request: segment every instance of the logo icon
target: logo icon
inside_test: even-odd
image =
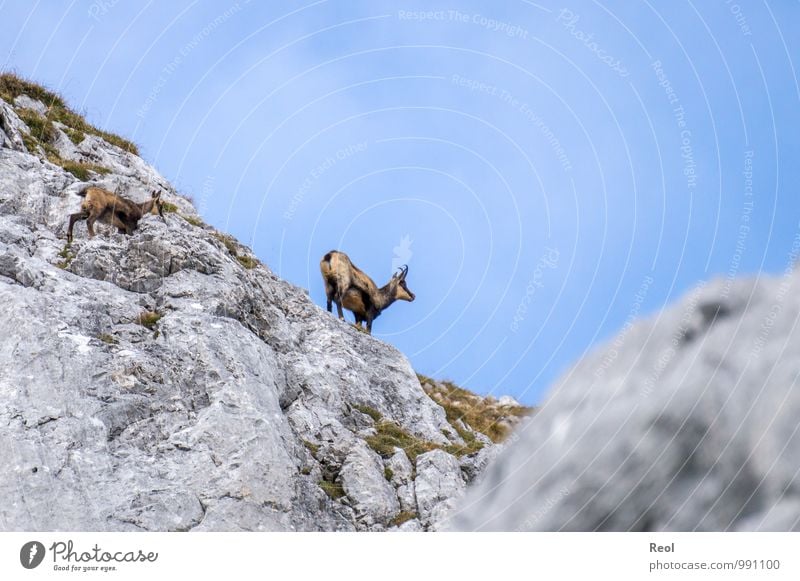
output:
[[[30,541],[23,545],[20,551],[20,561],[23,567],[27,569],[33,569],[40,565],[44,558],[45,554],[45,547],[41,542],[35,541]]]
[[[401,239],[398,245],[393,248],[394,254],[392,261],[392,273],[402,266],[410,262],[413,253],[411,249],[413,242],[413,240],[409,234],[405,234]]]

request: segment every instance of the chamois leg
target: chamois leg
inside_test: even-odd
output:
[[[67,242],[71,244],[73,237],[73,229],[75,222],[82,220],[87,219],[89,215],[87,212],[80,212],[71,214],[68,227],[67,238]]]
[[[90,238],[93,238],[95,236],[95,232],[93,227],[96,220],[97,220],[97,216],[93,215],[89,215],[87,219],[87,228],[89,235]]]
[[[326,307],[328,312],[332,312],[332,303],[334,295],[333,289],[328,285],[326,283]]]
[[[344,299],[343,293],[337,292],[335,297],[333,299],[336,304],[338,316],[339,319],[343,321],[345,320],[342,308],[342,304]]]
[[[372,321],[373,321],[372,317],[368,316],[366,320],[367,326],[366,325],[366,330],[367,334],[371,335],[372,329]]]

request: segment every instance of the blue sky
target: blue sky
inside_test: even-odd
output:
[[[540,401],[549,385],[588,349],[613,336],[631,315],[653,313],[704,279],[783,272],[800,220],[797,197],[800,96],[797,77],[799,2],[527,2],[390,2],[368,1],[264,2],[96,2],[0,1],[6,33],[0,39],[1,66],[58,90],[95,124],[134,139],[145,157],[182,191],[192,195],[206,221],[241,238],[279,275],[308,290],[319,305],[325,304],[317,261],[328,249],[342,249],[381,285],[398,263],[409,263],[408,283],[418,300],[393,306],[375,322],[374,334],[404,350],[420,373],[451,379],[480,393],[510,394],[529,404]]]

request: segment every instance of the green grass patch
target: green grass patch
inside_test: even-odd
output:
[[[87,134],[95,135],[116,146],[135,155],[139,154],[138,147],[133,143],[115,134],[101,130],[89,124],[83,116],[71,110],[60,95],[42,86],[24,79],[12,73],[0,74],[0,97],[12,104],[16,97],[23,94],[40,101],[48,108],[45,121],[52,127],[52,122],[60,122],[74,132],[71,136],[67,131],[68,136],[76,143],[80,143]],[[41,140],[53,140],[42,136]],[[18,115],[25,109],[17,110]],[[23,119],[30,126],[28,120]]]
[[[71,141],[76,145],[82,143],[86,136],[84,132],[77,130],[72,129],[68,127],[64,127],[64,131]]]
[[[215,232],[214,235],[225,247],[229,253],[235,257],[238,256],[238,245],[233,237],[229,235],[218,232]]]
[[[309,441],[305,440],[303,440],[303,442],[304,446],[308,449],[313,457],[316,458],[318,454],[320,446]]]
[[[59,157],[52,157],[48,155],[48,161],[63,168],[63,169],[82,181],[86,181],[90,179],[92,173],[103,175],[110,173],[112,171],[105,167],[94,164],[65,160]]]
[[[180,217],[190,224],[196,227],[204,227],[205,223],[200,219],[196,217],[179,214]]]
[[[178,206],[174,204],[168,202],[164,202],[162,205],[162,211],[168,213],[174,213],[178,211]]]
[[[61,107],[55,106],[50,108],[47,115],[49,120],[59,122],[74,130],[100,137],[109,143],[135,155],[139,154],[138,146],[116,134],[98,129],[88,123],[83,116],[78,114],[66,107]]]
[[[27,151],[32,154],[36,155],[38,152],[39,142],[32,135],[25,133],[20,133],[21,137]]]
[[[236,256],[237,261],[246,269],[253,269],[258,265],[258,261],[250,256],[246,255]]]
[[[13,105],[14,99],[18,96],[24,94],[32,98],[40,101],[47,106],[51,107],[55,106],[65,108],[66,104],[60,95],[38,84],[26,80],[12,73],[0,74],[0,97]]]
[[[415,518],[417,518],[417,514],[415,512],[407,511],[401,511],[390,521],[389,525],[393,527],[395,526],[399,526],[406,522]]]
[[[462,455],[474,453],[482,448],[483,444],[475,438],[473,434],[468,434],[472,438],[464,445],[443,445],[420,438],[406,431],[394,421],[386,419],[380,419],[375,423],[376,434],[367,437],[365,441],[374,451],[384,458],[390,458],[395,452],[396,447],[402,448],[413,464],[418,455],[437,449],[443,450],[457,457]]]
[[[423,375],[417,374],[421,384],[430,397],[444,409],[448,421],[467,445],[466,449],[478,450],[484,445],[475,439],[474,434],[462,427],[459,422],[466,424],[471,430],[485,434],[494,442],[501,442],[508,437],[511,429],[507,420],[511,418],[519,418],[532,414],[535,409],[519,405],[499,405],[497,401],[490,397],[483,398],[448,381],[438,383]]]
[[[249,269],[255,268],[259,264],[258,260],[249,255],[240,253],[241,246],[232,236],[215,231],[214,235],[225,247],[231,256],[235,258],[244,268]]]
[[[411,461],[415,462],[417,455],[442,447],[435,443],[416,437],[408,432],[391,420],[382,420],[376,423],[376,434],[365,439],[366,443],[381,456],[385,458],[391,457],[394,453],[394,448],[398,447],[403,449]]]
[[[55,128],[51,121],[43,117],[38,113],[30,109],[19,109],[17,112],[20,117],[29,126],[30,134],[22,134],[23,142],[27,150],[31,153],[37,153],[40,146],[43,150],[48,161],[61,167],[82,181],[87,181],[94,174],[104,175],[110,173],[111,169],[95,164],[63,159],[53,144],[57,136]],[[86,136],[79,132],[68,130],[67,134],[75,143],[77,139],[81,140]]]
[[[381,413],[377,410],[369,406],[360,404],[353,404],[353,408],[367,415],[372,418],[375,423],[379,422],[382,418]]]
[[[386,467],[385,466],[384,472],[384,476],[387,481],[391,481],[393,477],[394,473],[393,472],[390,468]]]
[[[105,333],[98,335],[98,339],[104,343],[111,345],[114,345],[119,344],[118,343],[117,339],[112,336],[112,335]]]
[[[58,254],[56,255],[63,259],[57,263],[56,266],[62,269],[66,269],[74,259],[76,255],[71,252],[70,245],[66,244]]]
[[[137,318],[136,322],[141,325],[151,330],[153,330],[163,315],[157,312],[151,311],[143,311]]]
[[[31,109],[22,108],[16,110],[17,115],[28,127],[31,133],[38,141],[43,142],[51,143],[56,140],[57,134],[56,129],[52,122],[41,115],[37,112]]]
[[[334,500],[337,500],[345,496],[345,493],[341,484],[331,481],[322,479],[317,483],[329,497]]]

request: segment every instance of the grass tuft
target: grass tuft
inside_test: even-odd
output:
[[[200,219],[196,217],[179,214],[181,218],[182,218],[187,222],[194,226],[199,227],[204,227],[205,223]]]
[[[393,455],[396,447],[402,448],[413,463],[418,455],[442,447],[435,443],[416,437],[405,430],[393,421],[389,420],[382,420],[376,423],[376,434],[366,438],[366,443],[382,457],[387,458]]]
[[[16,97],[23,94],[40,101],[49,107],[60,107],[65,108],[66,104],[60,95],[38,84],[26,80],[13,73],[0,74],[0,97],[12,104]]]
[[[32,136],[38,141],[43,142],[52,143],[57,137],[56,129],[52,122],[41,115],[37,112],[31,109],[21,108],[16,111],[17,115],[29,128]]]
[[[66,126],[71,131],[65,131],[72,141],[76,144],[82,142],[86,134],[95,135],[116,146],[135,155],[139,154],[138,147],[133,143],[115,134],[98,129],[87,122],[84,117],[71,110],[60,95],[40,85],[22,78],[12,73],[2,73],[0,77],[0,97],[13,105],[14,99],[20,95],[24,94],[43,103],[48,109],[44,121],[52,127],[52,122],[59,122]],[[48,141],[52,140],[43,135],[37,139]],[[30,128],[31,124],[27,120],[23,119]],[[25,109],[19,109],[18,114]],[[36,121],[32,122],[37,125]]]
[[[76,255],[71,252],[70,244],[68,242],[57,255],[63,259],[58,262],[56,266],[62,269],[66,269],[74,259]]]
[[[230,255],[236,259],[244,268],[249,269],[255,268],[259,264],[258,260],[246,254],[240,254],[240,250],[242,247],[232,236],[219,232],[215,232],[214,235],[226,248]]]
[[[407,511],[401,511],[390,521],[389,525],[393,527],[395,526],[399,526],[406,522],[415,518],[417,518],[417,514],[415,512]]]
[[[98,339],[105,343],[110,345],[114,345],[118,344],[118,343],[117,339],[112,336],[112,335],[105,333],[98,335]]]
[[[491,397],[481,397],[448,381],[437,382],[421,374],[416,374],[423,388],[434,401],[444,408],[447,420],[469,447],[476,451],[482,447],[482,443],[476,440],[473,431],[483,433],[496,443],[501,442],[507,438],[516,420],[534,413],[535,409],[520,405],[501,405]],[[465,430],[461,422],[472,430]]]
[[[52,157],[48,155],[48,160],[56,165],[58,165],[82,181],[86,181],[90,179],[92,173],[103,175],[110,173],[112,171],[105,167],[94,164],[65,160],[59,157]]]
[[[157,312],[151,311],[143,311],[138,317],[136,321],[139,324],[151,330],[153,330],[163,315]]]
[[[40,148],[44,151],[46,158],[52,163],[61,167],[82,181],[88,180],[92,173],[103,175],[110,173],[109,169],[99,165],[63,159],[53,144],[57,137],[56,129],[51,120],[42,116],[33,109],[17,109],[18,116],[25,122],[30,130],[30,134],[23,134],[23,142],[28,152],[36,154]],[[80,143],[85,137],[84,133],[67,128],[66,133],[73,142]]]
[[[318,484],[329,497],[334,500],[337,500],[345,496],[345,493],[341,484],[339,483],[323,479],[318,482]]]
[[[308,449],[313,457],[316,458],[318,454],[320,446],[309,441],[305,440],[303,440],[303,442],[304,446]]]
[[[360,404],[353,404],[353,408],[371,417],[374,422],[379,422],[382,418],[381,413],[377,410],[369,406]]]
[[[68,127],[64,127],[64,131],[66,134],[75,145],[82,143],[86,136],[84,132],[77,130],[72,129]]]
[[[215,232],[214,235],[225,247],[229,253],[233,256],[238,256],[238,248],[237,244],[235,240],[232,236],[219,232]]]
[[[245,255],[241,255],[236,257],[237,261],[246,269],[253,269],[258,265],[258,261],[250,256]]]

